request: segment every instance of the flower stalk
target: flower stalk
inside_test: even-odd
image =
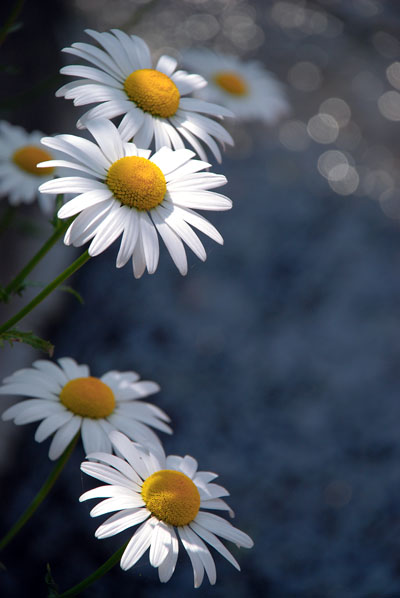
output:
[[[11,328],[24,317],[29,313],[49,295],[54,290],[62,283],[86,263],[90,258],[88,251],[86,251],[47,286],[29,303],[0,327],[0,335]]]
[[[75,447],[80,434],[78,432],[55,465],[52,471],[43,485],[23,514],[19,518],[13,526],[0,542],[0,550],[3,550],[32,516],[49,493],[64,467]]]
[[[128,541],[120,548],[101,566],[94,572],[86,578],[79,583],[68,590],[59,595],[59,598],[69,598],[77,595],[93,583],[100,578],[106,573],[120,560],[125,549],[128,543]]]

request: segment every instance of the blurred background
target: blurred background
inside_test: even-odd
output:
[[[56,292],[41,318],[41,334],[55,343],[55,358],[67,355],[89,365],[95,377],[110,369],[133,370],[161,385],[162,392],[152,398],[171,416],[175,435],[164,439],[167,453],[195,456],[201,469],[218,472],[219,482],[230,490],[236,525],[254,537],[253,550],[231,548],[243,568],[240,574],[216,554],[217,584],[194,590],[189,558],[182,552],[172,581],[162,586],[146,555],[127,573],[116,567],[82,596],[154,597],[190,596],[292,598],[400,598],[400,147],[400,8],[397,1],[360,0],[278,1],[254,0],[44,0],[24,4],[17,27],[1,46],[0,99],[1,119],[47,134],[76,133],[75,122],[83,111],[53,94],[67,79],[57,74],[61,65],[75,62],[59,51],[77,41],[90,42],[83,29],[107,30],[114,27],[144,37],[157,58],[164,53],[179,57],[187,47],[204,47],[260,61],[283,85],[292,110],[275,124],[225,122],[236,143],[212,169],[228,176],[225,192],[234,202],[233,211],[209,216],[226,239],[223,248],[205,240],[208,258],[204,265],[191,254],[188,276],[182,279],[164,250],[156,274],[135,281],[129,265],[119,271],[114,267],[118,243],[84,267],[72,282],[86,302],[82,307],[73,297]],[[0,571],[0,596],[46,596],[43,580],[47,561],[62,591],[96,570],[130,535],[99,541],[93,537],[100,520],[89,518],[90,504],[78,504],[78,496],[92,484],[78,469],[84,453],[80,445],[46,502],[1,557],[8,571]],[[0,534],[10,527],[49,474],[48,441],[41,446],[32,439],[36,425],[18,427],[0,422]],[[3,284],[52,231],[35,207],[25,207],[0,242]],[[1,378],[43,356],[18,346],[5,348],[0,359]],[[77,256],[71,248],[61,248],[45,263],[41,280],[59,272]],[[13,3],[1,7],[3,22]]]

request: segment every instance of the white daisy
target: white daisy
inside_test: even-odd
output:
[[[112,118],[124,115],[121,124],[121,132],[125,140],[133,139],[138,147],[148,148],[154,136],[156,151],[164,146],[180,149],[184,147],[184,139],[192,146],[202,159],[206,161],[206,155],[199,140],[209,147],[217,159],[221,161],[221,155],[215,139],[222,143],[234,144],[231,136],[221,125],[204,114],[219,118],[233,114],[225,108],[191,97],[183,97],[207,85],[206,81],[200,76],[176,69],[178,63],[174,58],[164,55],[159,59],[154,69],[148,45],[140,38],[115,29],[101,33],[87,28],[86,33],[96,40],[102,48],[86,43],[75,43],[63,50],[90,63],[95,66],[74,65],[63,67],[60,73],[82,78],[64,85],[55,94],[72,100],[76,106],[94,103],[99,104],[87,112],[77,123],[80,128],[85,126],[88,118]]]
[[[44,162],[44,166],[66,166],[83,172],[85,176],[59,178],[41,185],[40,190],[44,193],[80,193],[75,198],[65,204],[58,212],[59,218],[68,218],[80,213],[67,230],[64,241],[68,245],[80,246],[92,239],[88,252],[93,257],[104,251],[122,234],[122,239],[116,263],[117,268],[124,266],[132,256],[134,276],[139,278],[147,267],[148,273],[154,273],[158,265],[159,253],[158,231],[181,274],[187,274],[187,261],[182,239],[202,261],[206,260],[206,252],[200,240],[189,225],[193,226],[219,243],[223,243],[221,235],[206,219],[196,213],[193,209],[214,210],[226,210],[231,208],[231,201],[223,195],[207,190],[227,183],[224,176],[201,171],[211,165],[192,158],[195,154],[187,149],[174,150],[164,147],[150,157],[151,151],[139,149],[132,143],[123,142],[117,129],[108,119],[88,120],[87,127],[99,145],[73,135],[63,135],[42,139],[43,144],[71,156],[75,162],[57,161]]]
[[[243,61],[238,57],[231,55],[218,54],[206,49],[193,49],[187,51],[183,56],[183,61],[185,65],[196,70],[204,76],[208,83],[207,87],[197,93],[198,97],[222,104],[230,109],[238,118],[245,120],[260,119],[270,124],[275,122],[289,111],[289,105],[280,82],[258,61]]]
[[[132,537],[123,553],[120,564],[123,570],[131,568],[150,547],[150,564],[158,569],[160,581],[165,582],[170,579],[175,569],[178,555],[178,535],[192,563],[195,588],[201,585],[205,571],[211,584],[216,582],[216,570],[213,558],[205,542],[212,546],[235,567],[240,570],[239,564],[217,536],[221,537],[243,547],[252,548],[253,542],[249,536],[236,528],[223,518],[208,512],[208,509],[230,511],[229,506],[220,498],[229,494],[224,487],[211,482],[218,474],[198,470],[197,460],[189,456],[181,457],[173,455],[167,457],[163,454],[154,455],[142,446],[133,443],[121,433],[114,432],[109,435],[113,446],[121,457],[97,452],[87,456],[97,462],[83,462],[81,468],[85,473],[108,484],[86,492],[80,497],[80,501],[95,498],[106,498],[89,512],[92,517],[117,511],[95,531],[96,537],[101,539],[112,536],[132,526],[142,524]]]
[[[3,420],[13,420],[17,426],[43,420],[36,430],[35,441],[42,442],[54,433],[48,456],[52,460],[57,459],[80,430],[85,454],[95,451],[111,452],[111,444],[108,435],[112,430],[121,430],[132,439],[150,446],[156,451],[161,450],[161,444],[157,436],[148,426],[171,434],[171,429],[165,422],[169,421],[168,416],[160,409],[152,404],[137,400],[159,391],[159,385],[151,381],[139,380],[139,375],[135,372],[110,371],[99,378],[91,376],[88,365],[79,365],[71,357],[58,358],[58,365],[48,360],[35,361],[32,368],[21,369],[5,379],[0,389],[0,395],[25,395],[33,398],[18,403],[7,409],[3,414]]]
[[[0,121],[0,196],[8,196],[9,203],[14,206],[23,203],[32,203],[37,197],[39,205],[43,212],[48,213],[53,209],[55,195],[47,196],[42,195],[38,190],[40,184],[53,178],[55,171],[54,167],[38,169],[37,164],[45,160],[49,160],[54,156],[45,150],[40,141],[44,134],[37,131],[29,133],[19,126],[14,126],[5,121]]]

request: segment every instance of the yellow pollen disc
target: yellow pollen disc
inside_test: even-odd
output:
[[[144,481],[141,494],[147,508],[154,516],[168,524],[176,526],[183,526],[188,524],[195,519],[200,507],[200,495],[198,489],[191,479],[184,474],[174,470],[160,470],[151,475]]]
[[[12,156],[12,161],[21,169],[31,174],[39,176],[54,173],[54,167],[44,168],[37,168],[37,164],[41,162],[51,160],[52,156],[39,147],[30,145],[19,148]]]
[[[113,163],[107,172],[106,183],[116,198],[123,204],[141,211],[150,210],[158,205],[163,201],[166,191],[166,182],[163,174],[159,167],[149,160],[141,157],[129,156],[120,159]]]
[[[241,76],[236,73],[232,71],[221,71],[216,73],[214,77],[214,81],[225,91],[233,95],[240,96],[247,95],[248,91],[248,87],[246,82]]]
[[[115,399],[114,394],[110,387],[97,378],[89,376],[74,379],[70,381],[63,387],[59,396],[62,404],[68,409],[77,415],[95,419],[104,418],[108,416],[113,412],[115,405]]]
[[[130,100],[134,102],[140,108],[144,111],[156,116],[167,118],[173,116],[176,112],[179,106],[180,96],[178,89],[175,84],[168,76],[161,72],[154,69],[140,69],[131,73],[126,79],[124,83],[124,89]]]

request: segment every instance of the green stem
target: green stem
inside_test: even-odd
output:
[[[24,2],[24,0],[16,0],[15,4],[12,9],[6,21],[0,31],[0,46],[4,42],[9,32],[22,10]]]
[[[67,229],[71,222],[70,219],[58,225],[51,236],[20,272],[5,288],[5,293],[8,295],[15,291],[18,291],[19,287],[34,268],[55,244]]]
[[[58,598],[69,598],[75,596],[81,592],[106,573],[119,561],[128,543],[127,541],[123,546],[119,549],[101,566],[93,573],[86,578],[81,582],[74,586],[70,589],[60,594]]]
[[[7,545],[30,518],[46,497],[56,481],[76,445],[77,441],[79,437],[79,433],[77,433],[60,458],[56,463],[51,473],[41,488],[25,511],[20,517],[9,531],[0,542],[0,550],[4,549]]]
[[[8,330],[34,309],[37,305],[43,301],[52,291],[86,263],[90,258],[88,251],[86,251],[47,286],[29,303],[16,314],[0,327],[0,335],[4,332]]]

